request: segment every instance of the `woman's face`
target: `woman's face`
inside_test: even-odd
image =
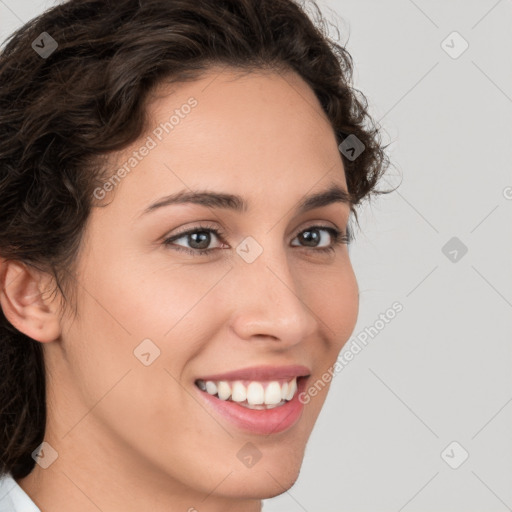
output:
[[[82,452],[82,465],[103,479],[130,479],[172,495],[200,492],[202,497],[266,498],[283,493],[297,479],[306,443],[326,397],[328,382],[322,380],[355,327],[358,310],[358,290],[346,244],[336,244],[331,229],[346,232],[350,209],[337,195],[302,209],[306,199],[335,187],[347,191],[343,165],[333,131],[312,90],[297,74],[253,73],[242,76],[216,68],[197,81],[159,89],[160,96],[149,104],[150,128],[138,141],[115,157],[109,176],[125,165],[115,186],[106,185],[98,195],[106,206],[92,210],[79,256],[77,275],[79,318],[63,320],[61,339],[44,345],[49,373],[49,427],[46,439],[59,450],[60,464],[73,468]],[[311,375],[299,380],[300,391],[320,380],[325,388],[302,403],[296,396],[284,405],[257,411],[207,393],[233,393],[236,380],[238,401],[248,393],[256,404],[263,397],[274,403],[290,392],[294,375]],[[235,201],[179,202],[149,208],[169,196],[196,192],[239,196],[247,208],[235,208]],[[265,366],[267,371],[227,376],[221,374]],[[198,387],[198,379],[209,382],[207,392]],[[201,511],[200,500],[187,504]]]

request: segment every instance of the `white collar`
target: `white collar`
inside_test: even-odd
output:
[[[12,474],[7,474],[0,477],[0,512],[41,512],[40,510],[11,475]]]

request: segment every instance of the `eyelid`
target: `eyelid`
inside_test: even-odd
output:
[[[225,230],[216,224],[211,224],[210,221],[197,221],[200,223],[189,228],[185,228],[171,235],[164,235],[163,239],[169,239],[189,234],[197,231],[208,230],[217,231],[223,238],[231,233],[229,230]],[[337,227],[332,221],[318,220],[310,220],[302,224],[301,227],[295,229],[292,236],[295,237],[302,232],[308,229],[315,227],[327,228],[330,227],[343,233],[346,231]],[[331,222],[332,226],[324,225]]]
[[[200,231],[209,230],[218,232],[220,236],[224,237],[229,233],[222,228],[215,224],[212,224],[208,221],[199,221],[199,224],[189,227],[181,229],[177,228],[179,230],[170,235],[168,233],[161,238],[165,241],[166,240],[179,238],[186,235]]]

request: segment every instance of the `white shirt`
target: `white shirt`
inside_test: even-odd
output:
[[[41,512],[40,510],[14,479],[10,473],[0,477],[0,512]]]

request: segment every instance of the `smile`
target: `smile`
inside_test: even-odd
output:
[[[264,410],[282,406],[287,402],[293,399],[297,392],[297,376],[290,379],[286,379],[267,381],[240,381],[242,380],[230,381],[223,380],[215,381],[209,380],[205,381],[200,379],[195,382],[196,386],[203,391],[221,400],[235,402],[244,407],[255,410]]]
[[[307,382],[311,375],[311,371],[307,367],[298,365],[280,367],[264,366],[248,368],[234,371],[227,373],[205,376],[194,381],[194,386],[197,391],[199,400],[220,420],[245,432],[261,435],[277,434],[288,430],[298,423],[302,415],[305,405],[299,399],[300,393],[306,389]]]

